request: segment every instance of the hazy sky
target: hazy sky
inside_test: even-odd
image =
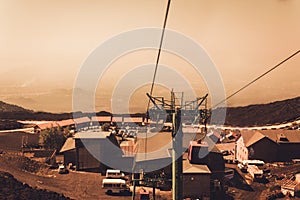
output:
[[[109,38],[122,32],[144,27],[162,27],[167,1],[159,0],[91,0],[87,1],[71,0],[62,0],[58,1],[48,0],[0,0],[0,85],[1,99],[20,104],[25,97],[24,107],[53,111],[59,111],[70,110],[71,101],[68,96],[68,102],[51,102],[55,105],[62,103],[62,107],[51,107],[51,103],[44,104],[35,100],[36,95],[40,95],[56,89],[64,89],[71,91],[77,74],[82,64],[92,51]],[[217,67],[223,79],[227,95],[235,91],[291,54],[300,49],[300,0],[253,0],[249,1],[233,0],[222,1],[218,0],[172,0],[170,9],[167,28],[177,31],[193,39],[205,49]],[[267,102],[299,96],[300,54],[275,71],[229,101],[227,105],[242,105]],[[135,66],[144,64],[155,63],[157,51],[143,51],[124,56],[111,65],[117,75],[113,80],[109,74],[104,79],[104,85],[98,87],[108,88],[106,93],[99,94],[100,98],[111,98],[104,95],[110,95],[109,90],[123,73]],[[197,85],[198,77],[193,77],[193,73],[188,74],[185,70],[188,64],[173,56],[163,53],[161,59],[162,63],[173,67],[184,73]],[[199,94],[204,94],[206,89],[198,87]]]

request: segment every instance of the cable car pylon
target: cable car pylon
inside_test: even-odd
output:
[[[147,117],[155,116],[157,120],[165,118],[167,116],[158,116],[161,114],[165,114],[171,116],[172,126],[172,181],[172,199],[176,200],[178,199],[182,199],[183,194],[182,179],[183,169],[182,165],[183,143],[182,118],[183,114],[195,116],[192,123],[204,123],[206,133],[206,123],[209,116],[209,112],[207,108],[207,100],[208,94],[195,100],[194,101],[186,102],[183,106],[183,92],[177,93],[179,97],[176,96],[174,91],[172,89],[171,94],[171,100],[169,101],[162,97],[154,97],[147,93],[149,100],[153,104],[153,108],[148,110]],[[188,105],[193,105],[191,110],[187,109]],[[204,104],[204,109],[200,109],[200,106]],[[152,114],[149,112],[153,112]]]

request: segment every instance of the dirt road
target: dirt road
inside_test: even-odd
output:
[[[129,196],[109,196],[105,194],[106,191],[101,188],[101,184],[104,177],[97,173],[82,172],[78,172],[72,171],[68,174],[58,174],[58,170],[50,170],[44,169],[42,172],[38,171],[37,173],[24,171],[15,161],[14,155],[7,158],[3,158],[8,155],[2,154],[0,157],[0,171],[4,171],[9,173],[13,175],[16,179],[24,183],[26,183],[32,187],[36,187],[41,189],[45,189],[59,193],[64,194],[64,195],[73,199],[100,199],[106,200],[110,199],[127,200],[132,198]]]
[[[102,181],[105,177],[98,173],[87,172],[71,171],[67,174],[59,174],[57,169],[51,170],[45,167],[43,163],[36,162],[29,159],[16,154],[6,153],[2,153],[0,156],[0,171],[7,172],[11,174],[19,181],[27,184],[34,188],[44,189],[58,193],[63,195],[72,199],[77,199],[94,200],[98,199],[105,200],[130,200],[131,198],[130,194],[127,196],[117,194],[109,195],[106,194],[106,190],[102,189],[101,186]],[[156,190],[157,200],[166,200],[171,198],[171,191],[162,191]]]

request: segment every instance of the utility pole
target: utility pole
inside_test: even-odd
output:
[[[133,187],[132,196],[132,200],[135,200],[136,184],[136,179],[134,177],[134,173],[133,176]]]
[[[175,113],[173,113],[173,127],[174,125],[172,132],[172,147],[173,145],[172,152],[172,199],[175,200],[181,200],[182,198],[182,142],[183,136],[182,132],[181,119],[181,109],[179,108],[175,110]]]

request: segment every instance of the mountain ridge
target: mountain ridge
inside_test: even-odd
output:
[[[300,118],[300,97],[296,97],[294,98],[262,104],[254,104],[246,106],[230,107],[226,107],[226,116],[225,125],[238,126],[260,126],[272,124],[276,124],[290,122]],[[73,117],[73,113],[60,113],[40,112],[36,112],[32,110],[24,108],[18,105],[10,104],[0,101],[0,119],[3,120],[59,120],[68,119]],[[111,113],[104,111],[100,111],[95,115],[104,116],[111,115]],[[223,112],[225,108],[216,108],[214,111],[217,115]],[[132,116],[145,116],[145,114],[129,114]]]
[[[254,104],[246,106],[232,107],[226,107],[226,117],[225,124],[235,126],[259,126],[275,124],[284,123],[294,121],[300,117],[300,97],[293,98],[279,101],[276,101],[264,104]],[[218,113],[225,108],[218,108],[214,110]]]

